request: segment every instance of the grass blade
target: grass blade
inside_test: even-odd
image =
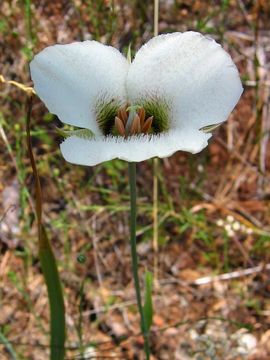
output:
[[[153,311],[152,296],[153,274],[147,271],[145,275],[145,299],[143,308],[145,321],[146,329],[148,333],[150,329],[151,328],[153,317]]]
[[[11,360],[18,360],[18,358],[10,342],[9,341],[1,331],[0,332],[0,344],[1,342],[4,346],[7,352],[9,353],[10,357]]]
[[[40,181],[32,149],[30,134],[30,125],[32,102],[32,97],[30,97],[27,106],[27,117],[26,126],[28,151],[35,180],[36,194],[36,214],[38,225],[38,237],[39,257],[41,264],[42,271],[44,276],[47,288],[50,306],[50,360],[63,360],[65,355],[65,310],[63,296],[60,279],[55,258],[44,226],[42,222],[42,197]]]

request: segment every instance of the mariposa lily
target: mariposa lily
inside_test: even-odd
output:
[[[51,112],[57,115],[62,122],[80,128],[62,142],[60,146],[62,154],[68,162],[84,165],[93,165],[116,158],[137,162],[154,157],[167,157],[179,150],[197,153],[207,146],[212,130],[219,124],[225,121],[237,103],[243,91],[238,71],[229,54],[214,40],[195,32],[165,34],[155,37],[141,47],[131,63],[115,48],[93,41],[77,42],[65,45],[56,45],[48,47],[35,56],[30,65],[31,74],[35,90]]]

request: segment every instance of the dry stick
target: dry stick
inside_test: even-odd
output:
[[[154,172],[153,177],[153,239],[154,261],[154,272],[153,276],[154,280],[154,287],[157,288],[158,286],[158,158],[154,158],[153,163],[153,168]],[[154,0],[154,36],[158,36],[159,7],[159,0]]]
[[[200,278],[194,281],[192,284],[197,285],[203,285],[215,282],[215,281],[226,280],[235,279],[241,277],[250,275],[258,273],[263,271],[264,270],[270,270],[270,264],[265,264],[267,265],[260,265],[250,268],[245,269],[222,274],[214,276],[209,276]]]
[[[259,89],[261,113],[261,130],[260,137],[259,168],[262,175],[259,179],[262,190],[261,188],[263,194],[265,190],[266,181],[265,177],[267,156],[267,150],[269,141],[270,121],[269,117],[270,107],[269,103],[270,97],[270,88],[263,85],[263,82],[267,82],[270,78],[269,73],[267,70],[267,64],[265,60],[265,56],[261,56],[258,50],[258,59],[260,71],[258,71],[259,79]],[[259,51],[261,47],[259,43]],[[260,41],[260,38],[257,40]]]
[[[0,135],[3,141],[6,146],[8,152],[12,161],[13,165],[17,172],[18,174],[19,172],[19,171],[14,154],[13,155],[12,149],[7,137],[4,129],[2,125],[0,125]]]
[[[159,14],[159,0],[154,0],[154,36],[158,36],[158,30]]]
[[[6,80],[3,75],[0,74],[0,83],[9,84],[14,86],[22,90],[28,94],[29,95],[36,94],[33,88],[28,86],[25,86],[24,84],[11,80]]]
[[[97,242],[96,229],[96,217],[95,215],[92,219],[92,228],[93,232],[92,234],[93,246],[94,264],[95,262],[96,273],[99,285],[102,289],[103,285],[103,281],[99,263],[98,250]]]

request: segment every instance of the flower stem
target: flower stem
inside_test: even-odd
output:
[[[141,319],[141,329],[143,334],[144,340],[144,348],[147,360],[151,359],[150,358],[149,335],[146,326],[145,319],[143,309],[141,296],[139,279],[138,270],[138,261],[136,247],[136,162],[129,162],[129,172],[130,194],[130,238],[131,246],[132,268],[133,276],[135,287],[136,292],[137,304]]]

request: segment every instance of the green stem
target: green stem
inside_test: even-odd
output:
[[[136,247],[136,162],[129,162],[129,171],[130,193],[130,238],[131,246],[132,268],[133,276],[135,287],[136,292],[137,304],[141,319],[141,329],[143,334],[144,340],[144,348],[147,360],[151,359],[150,357],[149,334],[146,327],[145,319],[143,309],[141,296],[139,279],[138,270],[138,261]]]

